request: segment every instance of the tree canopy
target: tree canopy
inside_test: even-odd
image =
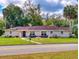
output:
[[[32,24],[32,26],[43,25],[42,20],[42,18],[40,14],[41,12],[40,8],[40,4],[35,4],[35,5],[30,2],[32,1],[29,0],[24,3],[24,8],[23,6],[24,10],[23,8],[25,16],[29,16],[27,17],[31,19],[30,24]]]
[[[19,20],[22,20],[23,14],[23,13],[20,7],[16,6],[12,4],[8,5],[4,10],[3,8],[3,15],[6,22],[6,24],[7,26],[5,27],[10,27],[8,28],[13,27],[14,27],[18,25],[20,25],[19,22]]]
[[[77,38],[78,36],[78,32],[77,34],[78,30],[78,5],[69,5],[65,7],[64,10],[64,15],[68,20],[70,24],[71,30],[72,28],[72,34],[73,32],[76,36]],[[75,27],[75,25],[76,25],[76,26]]]
[[[70,19],[74,19],[78,17],[78,5],[72,6],[74,5],[69,5],[65,7],[64,8],[64,15],[65,17]]]

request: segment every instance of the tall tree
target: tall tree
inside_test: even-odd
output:
[[[78,14],[78,6],[77,5],[73,6],[74,5],[69,5],[65,7],[64,8],[64,16],[69,19],[74,19],[78,17],[77,12]]]
[[[32,4],[30,0],[29,0],[25,2],[24,5],[23,10],[25,14],[25,16],[28,16],[31,20],[31,22],[30,22],[33,26],[42,25],[42,18],[40,14],[41,13],[40,9],[40,5],[39,4],[35,4],[34,6],[33,2]]]
[[[73,5],[69,5],[64,8],[64,16],[67,18],[68,21],[69,21],[70,27],[73,32],[73,27],[75,28],[74,26],[75,24],[72,23],[76,22],[76,25],[78,24],[76,21],[78,21],[78,5],[73,6]],[[76,26],[77,27],[77,26]],[[77,32],[77,31],[76,31]]]
[[[19,9],[19,7],[12,4],[10,4],[4,9],[3,10],[3,14],[5,21],[6,19],[6,24],[7,28],[14,27],[18,25],[19,25],[20,19],[22,19],[23,13],[21,9],[20,7]]]

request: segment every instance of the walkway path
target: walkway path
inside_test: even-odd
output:
[[[39,44],[43,44],[42,43],[31,40],[29,40],[25,38],[20,38],[23,40],[29,41],[33,43]]]

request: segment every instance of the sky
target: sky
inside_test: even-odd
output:
[[[31,0],[31,2],[36,4],[40,4],[41,8],[42,14],[45,13],[45,14],[49,13],[50,15],[55,14],[59,14],[63,15],[63,10],[65,6],[70,5],[74,5],[78,3],[78,1],[76,0]],[[2,17],[3,16],[2,11],[4,8],[7,8],[5,7],[9,5],[7,4],[13,3],[18,6],[21,7],[22,7],[25,1],[28,1],[26,0],[0,0],[0,16]]]

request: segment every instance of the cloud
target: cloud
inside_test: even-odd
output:
[[[46,13],[55,14],[53,13],[60,14],[58,13],[62,14],[63,12],[63,8],[67,5],[69,5],[74,4],[72,5],[77,4],[78,4],[78,1],[76,0],[31,0],[32,3],[40,4],[41,5],[41,9],[43,13]],[[12,3],[20,7],[22,7],[25,1],[28,1],[26,0],[0,0],[0,7],[1,5],[0,10],[0,14],[2,11],[1,10],[6,7],[9,3]]]
[[[70,5],[79,3],[76,1],[78,0],[45,0],[49,3],[59,3],[65,6],[66,5]]]
[[[59,10],[54,12],[54,14],[58,14],[63,15],[63,9],[61,9]]]
[[[6,7],[8,4],[9,3],[8,0],[0,0],[0,5],[3,5],[1,6]]]
[[[63,15],[63,9],[60,9],[60,10],[53,12],[42,11],[41,15],[44,15],[45,16],[48,12],[49,16],[56,14],[54,15]]]
[[[47,2],[50,0],[47,1],[48,0],[39,0],[35,2],[41,5],[41,9],[44,11],[50,12],[54,12],[60,9],[64,8],[64,6],[59,3],[55,4],[57,3],[51,2],[52,3]],[[54,0],[51,0],[52,1]]]
[[[20,7],[22,7],[24,3],[26,0],[9,0],[9,2],[14,4]]]
[[[36,1],[36,3],[41,5],[42,13],[42,14],[46,13],[45,14],[49,13],[49,15],[56,14],[61,14],[62,16],[63,12],[64,4],[63,6],[60,2],[60,0],[38,0],[40,1]]]
[[[60,1],[58,0],[45,0],[49,3],[58,3]]]
[[[6,5],[8,1],[6,0],[0,0],[0,4],[5,4]]]
[[[78,3],[78,1],[74,0],[36,0],[36,3],[41,5],[42,13],[43,13],[47,14],[45,13],[53,14],[61,14],[62,15],[63,14],[63,10],[65,6],[69,5],[73,5]]]

